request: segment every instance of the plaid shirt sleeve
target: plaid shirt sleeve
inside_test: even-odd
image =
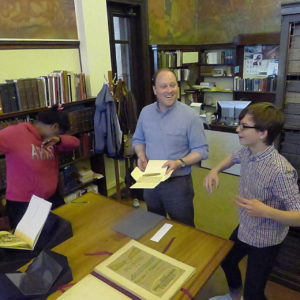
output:
[[[234,164],[240,164],[241,162],[241,157],[242,159],[244,152],[245,154],[246,148],[244,147],[243,146],[240,150],[233,154],[232,155],[232,160]]]
[[[273,193],[276,198],[282,203],[282,209],[289,211],[300,211],[300,199],[299,188],[297,182],[298,179],[297,172],[291,167],[282,172],[276,176],[275,181],[273,187]]]

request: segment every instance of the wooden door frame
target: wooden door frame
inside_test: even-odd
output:
[[[140,79],[141,84],[140,91],[139,95],[135,95],[139,111],[146,105],[153,102],[151,94],[151,80],[149,55],[148,42],[149,41],[148,9],[147,1],[141,0],[107,0],[107,5],[112,4],[129,5],[133,6],[138,9],[139,13],[139,24],[141,24],[141,28],[139,29],[139,33],[137,37],[137,42],[140,46],[139,50],[140,55],[138,61],[139,68],[138,76]],[[112,50],[112,42],[110,38],[110,44]]]

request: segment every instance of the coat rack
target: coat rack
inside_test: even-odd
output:
[[[113,159],[114,161],[115,180],[116,184],[116,198],[119,202],[121,200],[121,196],[120,179],[119,164],[119,160],[117,159]],[[112,94],[113,92],[113,90],[114,80],[112,71],[108,71],[108,85],[111,92]]]

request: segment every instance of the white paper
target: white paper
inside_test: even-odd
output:
[[[50,211],[52,205],[53,204],[37,196],[33,195],[29,203],[27,210],[18,224],[14,233],[18,232],[25,235],[33,241],[33,246],[34,246],[40,234],[46,220]]]
[[[137,167],[131,172],[131,176],[136,180],[136,183],[131,186],[130,188],[138,188],[151,189],[155,187],[161,182],[167,180],[171,175],[173,171],[172,171],[167,174],[166,175],[167,167],[162,167],[167,160],[149,160],[146,168],[144,172],[142,171]]]
[[[278,71],[278,64],[279,63],[270,61],[268,64],[267,73],[268,77],[270,75],[276,75]]]
[[[168,161],[166,160],[149,160],[145,170],[144,174],[155,173],[159,173],[160,175],[164,175],[166,172],[166,167],[163,168],[162,166]]]
[[[151,238],[150,240],[157,242],[159,242],[164,235],[170,230],[173,225],[168,223],[165,223]]]

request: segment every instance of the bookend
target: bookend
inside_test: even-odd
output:
[[[50,249],[58,245],[73,236],[72,227],[70,222],[50,212],[43,229],[38,241],[33,251],[24,250],[8,249],[0,249],[0,273],[14,272],[15,271],[34,257],[35,257],[44,249]]]
[[[58,287],[73,280],[72,272],[68,264],[68,260],[65,256],[49,250],[43,250],[32,262],[24,273],[19,272],[0,274],[0,299],[5,300],[27,300],[25,299],[39,300],[46,299],[48,295],[56,291]]]

